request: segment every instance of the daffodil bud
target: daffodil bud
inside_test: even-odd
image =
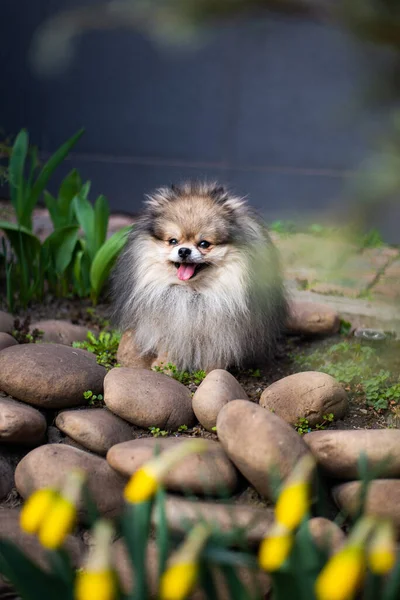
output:
[[[90,549],[86,563],[85,568],[78,572],[75,585],[75,600],[113,600],[116,596],[117,589],[115,575],[112,568],[111,555],[111,546],[114,534],[113,526],[108,521],[100,520],[95,525],[93,531],[93,544]]]
[[[270,572],[278,571],[289,556],[293,546],[294,540],[292,532],[280,524],[276,522],[273,526],[268,536],[263,539],[260,545],[258,558],[261,569]]]
[[[125,498],[128,502],[135,503],[150,501],[156,492],[158,487],[163,481],[169,470],[179,463],[182,459],[191,454],[206,452],[209,448],[209,444],[204,440],[198,440],[194,439],[180,444],[151,459],[133,474],[126,487],[124,493]]]
[[[196,582],[198,574],[198,566],[194,563],[179,563],[169,567],[163,575],[160,586],[160,598],[163,600],[182,600],[190,594]]]
[[[160,600],[184,600],[191,592],[196,582],[198,574],[198,563],[201,552],[205,545],[210,534],[210,530],[209,526],[203,523],[199,523],[191,530],[186,539],[170,559],[168,567],[161,577],[160,588]]]
[[[74,470],[67,475],[64,485],[60,492],[50,506],[49,511],[43,520],[39,529],[38,536],[39,540],[43,546],[49,549],[56,549],[62,545],[66,537],[72,530],[75,525],[76,520],[77,506],[79,502],[85,478],[84,472],[79,470]]]
[[[310,481],[312,473],[315,468],[315,460],[311,455],[307,454],[300,459],[289,476],[286,480],[277,501],[275,508],[275,515],[276,521],[284,527],[292,531],[298,527],[310,508],[311,500],[311,485]]]
[[[48,549],[54,550],[60,547],[63,543],[66,537],[72,530],[76,521],[76,507],[70,502],[62,497],[59,497],[51,507],[48,515],[43,522],[39,530],[38,537],[41,544]]]
[[[21,511],[20,518],[20,525],[23,531],[30,534],[36,534],[47,515],[51,506],[57,497],[57,491],[50,488],[45,488],[36,491],[26,500]]]
[[[380,575],[384,575],[391,571],[396,561],[396,537],[393,524],[389,521],[383,521],[378,523],[374,532],[367,551],[367,560],[370,570],[375,574]]]
[[[362,582],[365,571],[365,560],[363,547],[359,545],[347,545],[330,559],[322,570],[316,581],[315,591],[318,600],[347,600],[353,597]]]

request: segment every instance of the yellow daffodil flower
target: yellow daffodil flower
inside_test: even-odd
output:
[[[36,534],[47,515],[49,511],[50,507],[57,497],[57,493],[56,490],[49,488],[34,491],[24,504],[20,516],[20,526],[23,531],[29,534]]]
[[[260,545],[258,560],[261,568],[266,571],[273,572],[280,569],[289,556],[293,546],[294,540],[292,532],[278,523],[275,523],[269,535],[263,539]]]
[[[148,461],[132,475],[125,489],[124,494],[126,500],[134,504],[148,501],[152,499],[156,492],[158,487],[163,481],[169,470],[174,467],[177,463],[190,454],[206,452],[210,447],[206,440],[195,439],[179,444]]]
[[[112,525],[108,522],[104,520],[100,520],[95,525],[93,531],[93,544],[90,550],[85,567],[77,575],[75,586],[75,600],[113,600],[116,596],[116,580],[111,564],[111,546],[114,533]]]
[[[318,600],[347,600],[353,597],[361,583],[365,572],[365,561],[363,548],[358,545],[348,545],[341,550],[330,559],[321,572],[317,579],[315,589]]]
[[[311,503],[311,485],[310,480],[315,467],[315,460],[311,455],[307,454],[300,459],[284,483],[282,490],[278,498],[275,509],[275,515],[276,521],[284,527],[292,531],[298,527],[308,511]]]
[[[200,555],[206,543],[211,531],[208,525],[204,523],[200,523],[195,525],[185,540],[171,558],[168,567],[161,578],[159,594],[161,600],[184,600],[192,591],[197,579],[198,573],[198,563]]]
[[[396,537],[393,524],[389,521],[383,521],[378,523],[368,547],[367,556],[368,565],[371,571],[378,575],[384,575],[391,571],[396,561]]]

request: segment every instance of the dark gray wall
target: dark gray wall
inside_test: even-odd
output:
[[[114,210],[137,212],[144,193],[156,186],[186,178],[216,178],[241,194],[248,194],[252,203],[271,218],[286,218],[292,215],[344,209],[342,192],[345,173],[357,165],[368,149],[366,143],[379,129],[379,123],[353,105],[355,91],[359,93],[360,55],[343,33],[319,23],[287,18],[255,19],[209,31],[200,47],[176,49],[158,45],[139,33],[117,32],[92,32],[79,40],[75,58],[67,71],[52,79],[40,79],[29,70],[28,51],[33,31],[44,18],[57,10],[78,3],[65,0],[15,0],[3,3],[0,27],[3,53],[0,98],[0,124],[8,133],[15,133],[24,125],[44,152],[50,152],[82,125],[87,129],[64,172],[74,164],[86,179],[92,179],[94,192],[106,193]]]

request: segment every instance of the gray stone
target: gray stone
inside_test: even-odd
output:
[[[5,349],[5,348],[13,346],[18,344],[14,337],[7,333],[1,332],[0,333],[0,351]]]
[[[378,517],[391,519],[400,532],[400,479],[380,479],[372,481],[368,487],[364,514]],[[361,481],[353,481],[338,485],[333,488],[333,497],[339,508],[347,512],[351,515],[356,515],[359,508],[361,485]]]
[[[92,390],[94,394],[102,393],[104,377],[106,373],[105,368],[97,363],[88,352],[78,349],[59,344],[23,344],[16,346],[10,347],[0,352],[0,388],[9,395],[33,405],[45,408],[65,408],[86,403],[82,394],[88,390]]]
[[[221,409],[227,402],[237,399],[243,399],[248,400],[247,394],[236,379],[228,371],[221,369],[217,369],[212,371],[207,375],[194,394],[192,404],[195,415],[203,427],[208,431],[212,431],[216,424],[218,414]]]
[[[14,443],[29,446],[35,445],[43,442],[47,426],[46,419],[38,410],[9,398],[4,398],[0,397],[0,443]]]
[[[104,381],[104,402],[110,410],[127,421],[138,426],[146,428],[153,426],[174,431],[181,425],[193,426],[196,421],[192,408],[192,400],[190,392],[183,384],[166,375],[144,369],[136,369],[120,367],[110,370],[107,374]]]
[[[340,318],[338,313],[327,305],[308,302],[302,302],[299,301],[290,303],[290,308],[289,317],[287,325],[288,332],[294,335],[332,335],[338,332],[340,325]]]
[[[332,413],[335,419],[341,419],[345,414],[348,407],[348,398],[343,386],[332,377],[324,373],[313,371],[307,371],[294,374],[281,379],[264,390],[260,399],[260,406],[270,410],[290,424],[295,425],[301,417],[307,418],[310,428],[322,422],[324,415]]]
[[[192,493],[205,494],[232,493],[237,486],[238,481],[237,472],[235,468],[227,457],[222,447],[218,442],[209,440],[208,442],[210,450],[206,453],[189,455],[170,471],[164,483],[165,487],[170,490]],[[107,455],[107,460],[112,467],[122,474],[128,477],[146,462],[154,456],[157,448],[161,452],[186,442],[189,438],[181,437],[177,438],[173,437],[164,439],[152,438],[141,438],[118,444],[110,449]]]
[[[14,323],[14,317],[10,314],[4,311],[0,311],[0,332],[11,333],[13,329]]]
[[[281,418],[252,402],[243,400],[234,400],[225,405],[220,411],[217,421],[217,429],[218,437],[228,456],[246,478],[262,496],[272,501],[271,476],[279,474],[281,478],[286,478],[301,457],[309,452],[308,448],[301,437]]]
[[[64,411],[58,414],[55,424],[60,430],[82,446],[91,451],[105,456],[110,448],[116,444],[132,439],[132,427],[120,418],[115,415],[105,408],[92,408],[94,409],[72,410]]]
[[[141,356],[134,342],[134,330],[127,330],[121,337],[117,353],[117,361],[122,367],[135,368],[141,368],[150,369],[155,358],[155,355]]]
[[[123,504],[123,490],[126,484],[126,480],[113,470],[104,458],[71,447],[63,444],[51,444],[35,448],[19,462],[15,474],[15,484],[19,493],[24,499],[30,496],[35,490],[45,487],[56,487],[62,483],[67,473],[74,468],[80,468],[86,472],[88,479],[88,486],[99,510],[104,515],[112,517],[121,511]]]
[[[43,332],[41,339],[42,342],[55,343],[66,345],[72,345],[73,342],[78,341],[86,341],[89,329],[86,327],[73,324],[68,321],[55,319],[53,320],[45,320],[36,322],[31,325],[30,330],[38,329],[38,330]]]
[[[14,471],[11,462],[8,458],[4,456],[0,456],[0,501],[6,498],[13,488],[14,486]]]
[[[329,430],[313,432],[305,435],[303,439],[326,474],[332,477],[343,479],[354,479],[358,477],[358,461],[361,453],[366,454],[370,469],[382,465],[378,477],[381,478],[400,477],[400,430],[381,429],[383,430]]]
[[[237,527],[243,528],[247,542],[251,544],[257,544],[267,535],[274,520],[274,510],[270,508],[257,508],[240,504],[225,504],[212,502],[192,501],[171,495],[166,498],[165,508],[168,525],[174,533],[184,535],[188,525],[193,526],[202,520],[218,526],[223,532],[228,532]],[[157,523],[157,515],[153,512],[153,523]]]

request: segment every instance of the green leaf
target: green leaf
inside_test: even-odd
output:
[[[44,572],[15,545],[8,540],[2,539],[0,542],[0,573],[9,580],[23,600],[42,600],[45,598],[57,598],[57,600],[72,600],[73,596],[73,590],[68,588],[63,581]]]
[[[72,224],[69,223],[70,207],[74,197],[79,193],[82,187],[82,181],[78,171],[74,168],[64,179],[61,184],[58,195],[58,204],[60,215],[64,225]]]
[[[59,276],[63,274],[71,262],[73,254],[78,238],[78,233],[79,229],[78,225],[71,225],[57,229],[45,239],[44,245],[49,248],[50,254],[54,263],[56,272]]]
[[[57,200],[48,192],[44,190],[44,199],[45,203],[50,215],[53,225],[55,229],[62,226],[62,220],[61,216],[59,212],[59,208]]]
[[[114,234],[104,243],[95,256],[90,271],[90,281],[92,298],[93,302],[97,302],[103,287],[118,256],[122,250],[126,243],[129,231],[131,230],[131,226],[127,226]]]
[[[19,260],[21,260],[20,253],[20,235],[26,240],[26,246],[29,252],[28,260],[31,265],[39,253],[41,245],[40,240],[31,231],[31,230],[23,226],[13,223],[5,221],[0,221],[0,227],[6,234]]]
[[[108,201],[104,195],[101,195],[97,198],[94,209],[95,213],[95,246],[96,252],[99,250],[106,240],[108,225],[110,211]]]
[[[27,131],[22,129],[16,138],[13,146],[9,164],[9,181],[11,201],[17,216],[19,222],[23,225],[24,203],[25,186],[24,173],[25,165],[29,143],[29,139]]]
[[[80,226],[83,230],[85,235],[87,247],[87,252],[92,262],[95,255],[95,218],[93,206],[86,197],[86,183],[79,194],[74,197],[73,201],[73,205],[78,222]]]
[[[85,130],[81,129],[68,140],[54,153],[43,167],[36,180],[33,186],[30,195],[25,199],[24,215],[24,219],[20,222],[27,227],[31,222],[31,214],[36,204],[47,185],[50,178],[56,169],[66,157],[75,144],[76,144],[83,134]]]

